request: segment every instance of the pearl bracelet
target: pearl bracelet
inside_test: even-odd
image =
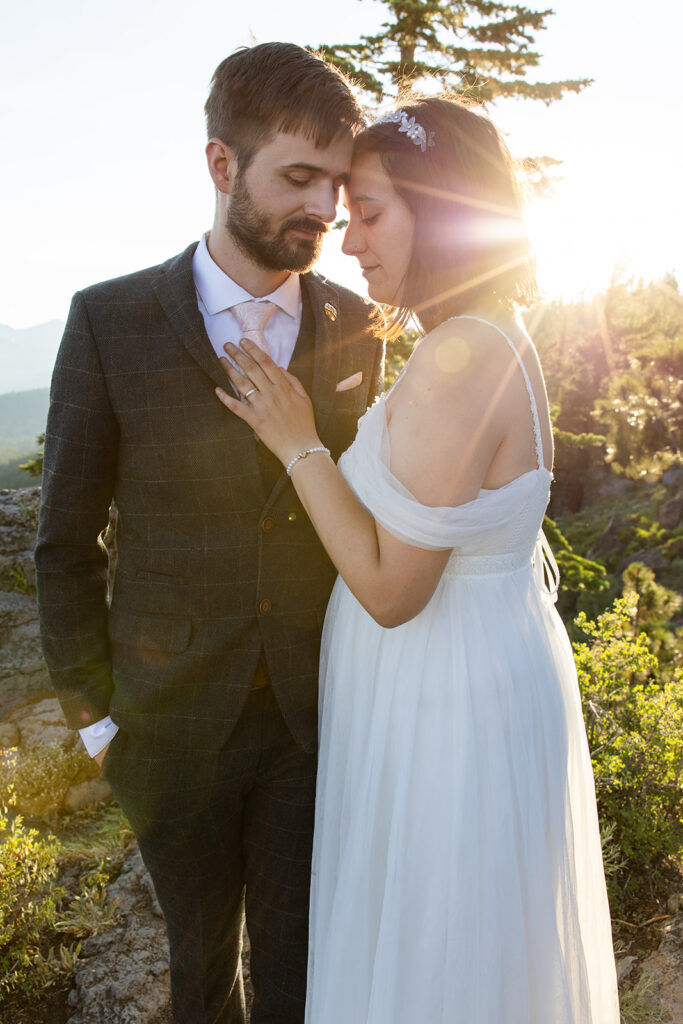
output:
[[[324,453],[330,455],[330,450],[326,447],[322,445],[301,450],[290,462],[285,469],[288,476],[291,476],[291,472],[294,466],[301,460],[307,458],[310,454],[318,452]]]

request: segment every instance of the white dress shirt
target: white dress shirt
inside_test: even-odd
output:
[[[201,240],[194,254],[192,267],[199,309],[202,314],[206,330],[214,349],[219,357],[226,355],[223,346],[225,342],[239,343],[242,334],[236,319],[230,310],[232,306],[255,298],[226,274],[213,260],[209,252],[205,235]],[[270,318],[265,328],[265,336],[268,343],[270,355],[277,364],[286,369],[289,365],[294,349],[300,326],[302,309],[300,281],[298,274],[292,273],[275,291],[257,298],[272,302],[277,308]]]
[[[211,258],[204,234],[193,256],[192,269],[198,304],[210,342],[219,357],[226,355],[222,345],[229,341],[237,345],[242,335],[236,319],[230,310],[232,306],[255,298],[226,274]],[[292,357],[300,327],[302,311],[300,279],[298,274],[292,272],[284,283],[271,293],[257,298],[274,303],[277,307],[266,325],[265,334],[271,356],[277,364],[286,369]],[[79,731],[88,754],[92,757],[99,753],[111,742],[119,728],[110,717],[106,717]]]

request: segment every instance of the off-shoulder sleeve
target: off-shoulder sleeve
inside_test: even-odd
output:
[[[444,550],[470,544],[478,534],[504,528],[519,514],[519,505],[510,502],[504,488],[500,492],[487,492],[485,503],[478,498],[456,507],[436,507],[423,505],[391,472],[389,440],[382,399],[361,418],[356,441],[340,460],[339,467],[361,502],[381,526],[404,543],[427,550]],[[528,482],[530,492],[534,487],[531,473]],[[525,480],[520,480],[520,490],[524,490]],[[443,467],[444,474],[449,472],[449,467]],[[518,496],[523,502],[523,493]]]

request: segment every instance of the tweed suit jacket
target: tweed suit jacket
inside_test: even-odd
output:
[[[283,469],[268,494],[258,465],[258,443],[247,425],[218,402],[213,389],[227,380],[208,338],[198,306],[192,272],[194,245],[162,265],[86,289],[74,297],[54,372],[45,445],[41,515],[35,556],[43,648],[54,685],[70,726],[81,729],[109,714],[123,730],[160,745],[220,749],[238,719],[262,651],[274,692],[290,731],[305,749],[315,746],[319,638],[334,571]],[[354,438],[358,418],[382,389],[383,345],[370,325],[370,305],[355,295],[312,273],[302,275],[302,288],[316,318],[312,396],[319,434],[336,459]],[[100,540],[114,498],[118,509],[116,576],[109,605],[106,598],[107,557]],[[360,370],[364,376],[360,387],[336,393],[335,384]]]

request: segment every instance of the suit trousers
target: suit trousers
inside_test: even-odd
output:
[[[106,756],[102,770],[136,835],[164,914],[170,942],[172,1003],[175,1024],[244,1024],[246,1018],[241,969],[241,936],[245,912],[251,947],[251,974],[255,995],[251,1013],[252,1024],[301,1024],[304,1019],[307,960],[308,917],[315,788],[316,754],[301,750],[287,729],[270,686],[251,690],[241,715],[224,749],[215,751],[161,749],[118,732]]]

